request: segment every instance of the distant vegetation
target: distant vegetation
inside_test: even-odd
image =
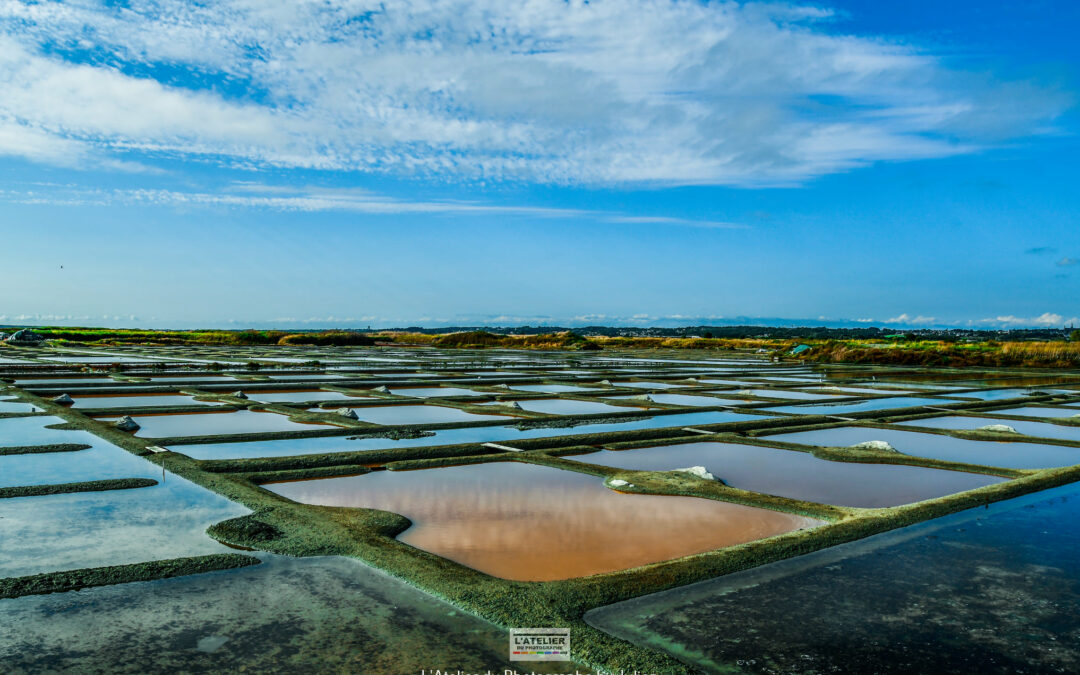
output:
[[[501,335],[483,331],[469,331],[438,336],[431,342],[432,346],[446,348],[489,348],[493,347],[519,349],[575,349],[592,350],[601,349],[598,344],[571,331],[534,335]],[[401,342],[412,334],[405,334],[400,337]]]
[[[790,328],[753,328],[769,337],[731,337],[748,333],[747,327],[717,328],[690,333],[684,328],[679,336],[583,334],[572,330],[525,333],[504,333],[493,329],[439,333],[409,329],[401,331],[366,331],[338,330],[295,332],[272,330],[209,330],[169,331],[91,328],[45,327],[33,329],[51,341],[89,345],[141,344],[162,345],[208,345],[429,346],[453,349],[606,350],[633,349],[638,350],[667,349],[737,351],[773,357],[790,357],[791,348],[803,343],[812,348],[798,355],[799,359],[820,362],[926,366],[1041,367],[1080,368],[1080,331],[1044,330],[999,332],[977,331],[938,331],[933,338],[926,337],[935,331],[907,331],[887,335],[877,329],[802,329],[803,335]],[[846,334],[848,339],[811,338],[820,332]],[[992,339],[992,335],[1009,335],[1013,340]]]
[[[286,345],[336,345],[369,346],[376,344],[376,339],[370,335],[358,332],[344,331],[329,331],[327,332],[299,333],[286,335],[278,340],[277,344]]]
[[[33,329],[47,339],[73,343],[106,345],[113,344],[141,344],[258,345],[376,345],[376,338],[369,334],[355,331],[327,331],[298,333],[273,330],[262,331],[250,330],[235,331],[219,330],[174,331],[89,328],[44,327]]]
[[[1080,342],[1053,341],[1049,342],[1004,342],[990,341],[959,343],[923,340],[899,340],[895,341],[829,341],[811,345],[812,349],[799,356],[808,360],[826,362],[958,367],[969,366],[994,367],[1046,367],[1069,368],[1080,367]]]

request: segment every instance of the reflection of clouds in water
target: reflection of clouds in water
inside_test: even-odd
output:
[[[74,442],[79,443],[90,443],[97,438],[86,432],[65,431],[44,428],[48,425],[61,424],[66,420],[52,416],[29,417],[0,419],[0,447]]]
[[[246,509],[170,473],[164,485],[127,490],[20,498],[5,500],[0,532],[4,555],[0,559],[0,576],[17,576],[68,569],[139,562],[229,551],[205,534],[205,529],[213,523],[248,513]]]
[[[60,423],[64,420],[54,417],[0,419],[0,446],[66,443],[91,445],[91,449],[61,453],[40,453],[0,456],[0,487],[86,481],[110,478],[141,477],[153,477],[160,474],[160,470],[150,463],[106,442],[87,432],[46,429],[44,425]]]

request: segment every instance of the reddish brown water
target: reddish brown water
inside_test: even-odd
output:
[[[398,538],[412,545],[501,578],[532,581],[563,579],[620,570],[720,548],[819,524],[816,520],[778,512],[698,498],[623,494],[605,488],[600,478],[574,472],[511,462],[485,464],[403,472],[377,472],[360,476],[276,484],[265,487],[299,502],[325,505],[376,508],[405,515],[415,523]]]

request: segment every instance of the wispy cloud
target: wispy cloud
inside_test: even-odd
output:
[[[977,322],[983,324],[999,325],[1003,327],[1044,327],[1048,328],[1061,327],[1067,324],[1075,324],[1080,322],[1080,318],[1076,317],[1066,318],[1061,314],[1047,312],[1038,316],[1030,317],[1020,317],[1012,315],[1006,315],[982,319]]]
[[[881,323],[890,324],[912,326],[927,325],[935,323],[935,317],[921,316],[923,315],[912,316],[906,313],[903,313],[895,317],[886,319]]]
[[[1054,264],[1059,267],[1069,267],[1077,265],[1080,261],[1078,259],[1070,257],[1063,257]]]
[[[942,157],[974,151],[1003,140],[1052,132],[1054,120],[1071,98],[1053,88],[951,70],[941,61],[909,44],[829,30],[830,11],[791,3],[677,2],[670,0],[598,0],[594,2],[471,0],[399,0],[393,3],[224,0],[197,4],[175,0],[67,3],[10,1],[0,4],[0,154],[69,166],[138,170],[164,157],[246,167],[276,167],[428,175],[449,179],[601,184],[624,183],[758,185],[791,184],[880,161]]]
[[[1025,253],[1029,255],[1046,255],[1050,254],[1055,253],[1057,249],[1053,247],[1047,246],[1040,246],[1027,249]]]
[[[534,218],[572,218],[585,221],[621,224],[651,224],[665,226],[716,229],[744,229],[750,226],[737,223],[661,216],[632,216],[612,211],[542,207],[523,205],[502,205],[460,200],[424,201],[394,198],[362,189],[309,187],[295,188],[249,182],[244,182],[226,186],[221,192],[206,192],[157,189],[123,189],[107,190],[78,188],[67,185],[35,184],[32,189],[14,190],[0,190],[0,202],[24,204],[74,206],[143,205],[170,207],[201,208],[219,207],[299,212],[340,212],[375,215],[420,214],[436,215],[519,216]]]

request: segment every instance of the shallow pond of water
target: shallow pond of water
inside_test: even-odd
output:
[[[844,387],[827,386],[823,387],[814,387],[807,390],[810,391],[819,391],[823,393],[842,395],[872,394],[876,395],[891,394],[901,394],[920,393],[918,392],[899,390],[882,390],[881,388],[861,387]]]
[[[537,384],[533,385],[514,385],[510,388],[519,391],[537,392],[550,393],[584,392],[596,392],[595,388],[556,384]]]
[[[3,554],[0,558],[0,576],[18,576],[78,568],[131,563],[231,551],[205,534],[205,529],[215,522],[245,514],[248,510],[172,474],[168,474],[159,485],[145,488],[3,499],[0,538],[3,543]],[[159,469],[155,477],[161,482],[162,476]]]
[[[96,396],[78,395],[74,397],[74,408],[118,408],[133,409],[141,407],[162,406],[216,405],[212,402],[200,401],[191,396],[175,394],[131,394],[127,395],[108,395]]]
[[[244,382],[228,375],[207,375],[189,372],[175,375],[158,375],[146,377],[149,381],[166,383],[173,382],[193,382],[234,381]],[[139,375],[132,376],[142,378],[145,376]]]
[[[584,462],[635,470],[667,471],[686,467],[701,466],[727,484],[737,488],[815,502],[869,508],[896,506],[972,489],[1004,480],[998,477],[907,466],[835,462],[819,459],[808,453],[748,445],[710,442],[684,444],[616,451],[605,450],[571,458]]]
[[[377,424],[388,425],[432,424],[438,423],[467,422],[506,419],[506,415],[492,415],[468,413],[455,408],[432,405],[397,405],[393,406],[381,406],[357,407],[355,410],[360,420]],[[316,412],[326,412],[326,409],[311,409]]]
[[[110,363],[126,363],[157,362],[170,360],[174,359],[157,359],[136,357],[114,356],[45,356],[40,359],[46,361],[69,363],[85,363],[89,364]]]
[[[563,428],[538,428],[522,430],[512,426],[497,426],[438,430],[435,435],[412,439],[366,438],[351,440],[345,436],[284,440],[205,444],[175,446],[175,450],[199,459],[208,459],[287,456],[305,454],[415,447],[464,443],[509,442],[516,440],[655,428],[714,424],[762,418],[727,412],[705,412],[657,416],[641,420],[613,423],[595,423]]]
[[[316,425],[292,422],[284,415],[274,413],[241,410],[228,412],[171,414],[157,415],[133,415],[132,418],[142,427],[134,433],[138,437],[157,438],[283,431],[308,430],[322,425]],[[108,421],[113,421],[118,418],[99,418]]]
[[[589,612],[585,621],[630,642],[665,651],[708,672],[793,673],[1075,673],[1080,662],[1080,613],[1080,557],[1080,489],[1073,485],[953,515],[905,529],[674,590],[646,596]]]
[[[949,395],[959,398],[973,398],[986,401],[993,400],[1019,398],[1026,397],[1029,393],[1027,389],[1022,389],[1012,388],[1010,389],[997,389],[974,391],[968,391],[954,392]]]
[[[943,460],[1008,468],[1039,468],[1067,466],[1080,463],[1080,448],[1032,443],[965,440],[944,435],[887,429],[847,427],[773,435],[766,437],[772,440],[813,445],[845,447],[872,440],[886,441],[899,451],[906,454]]]
[[[718,398],[706,395],[670,394],[659,393],[657,394],[650,394],[651,398],[658,403],[685,406],[715,406],[738,405],[747,403],[748,401],[739,402],[735,400]]]
[[[275,374],[270,376],[272,380],[331,380],[344,378],[344,375],[336,374],[322,373],[324,374]]]
[[[566,399],[538,399],[540,400],[519,401],[521,409],[555,415],[572,415],[626,412],[633,411],[634,407],[624,406],[616,406],[594,401],[585,401]]]
[[[390,389],[390,393],[400,396],[419,397],[427,398],[432,397],[478,396],[484,396],[484,393],[468,389],[453,387],[437,387],[401,388],[396,387]]]
[[[43,411],[32,404],[24,402],[14,398],[9,399],[4,399],[0,400],[0,413],[18,413],[41,412]]]
[[[566,663],[507,662],[508,633],[359,562],[345,558],[292,558],[258,553],[263,563],[253,567],[147,582],[86,589],[81,591],[0,601],[0,625],[5,625],[5,640],[0,643],[0,662],[17,673],[64,672],[140,673],[163,672],[321,672],[418,673],[449,664],[466,672],[502,672],[507,668],[544,673],[566,671]]]
[[[803,391],[779,389],[740,389],[737,394],[746,394],[761,397],[788,399],[823,400],[842,397],[842,394]]]
[[[628,381],[617,381],[612,383],[614,386],[623,387],[641,388],[646,389],[666,389],[690,386],[685,383],[679,384],[667,382],[647,381],[649,382],[636,381],[632,382]]]
[[[64,421],[54,417],[0,418],[0,446],[37,445],[68,443],[91,445],[90,449],[71,452],[0,455],[0,487],[6,487],[88,481],[92,480],[133,477],[153,477],[161,471],[153,465],[84,431],[65,431],[46,429],[45,425]],[[0,503],[0,515],[4,507]]]
[[[774,412],[813,415],[841,415],[849,413],[928,405],[937,406],[959,402],[953,399],[914,397],[890,397],[859,402],[827,404],[814,404],[773,407],[764,409]]]
[[[309,390],[292,390],[288,391],[250,391],[246,393],[251,400],[269,403],[328,401],[371,400],[372,396],[351,396],[335,391]]]
[[[1020,433],[1035,437],[1080,441],[1080,426],[1074,427],[1040,422],[982,417],[948,416],[896,423],[896,426],[913,426],[943,429],[961,429],[974,430],[985,426],[998,424],[1010,426]]]
[[[98,376],[94,377],[45,378],[29,379],[15,379],[16,386],[21,386],[41,387],[66,384],[114,384],[116,380],[103,376]]]
[[[414,524],[398,538],[412,545],[493,575],[516,580],[555,580],[619,570],[745,542],[817,524],[813,519],[700,498],[621,494],[605,488],[600,478],[569,471],[512,462],[494,463],[403,472],[377,472],[360,476],[275,484],[266,487],[293,500],[315,504],[382,509],[407,516]]]
[[[1028,406],[1024,407],[1003,409],[997,409],[990,411],[985,411],[986,414],[1005,415],[1010,415],[1026,417],[1061,418],[1076,417],[1080,420],[1080,409],[1073,407],[1048,407]]]

